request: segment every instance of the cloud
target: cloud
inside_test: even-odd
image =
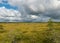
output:
[[[43,11],[52,9],[56,9],[60,3],[60,1],[56,0],[48,0],[50,1],[46,0],[15,0],[17,1],[13,0],[8,0],[9,4],[12,5],[16,6],[20,7],[18,6],[25,8],[30,8],[30,10],[35,11],[39,11],[43,12]],[[48,7],[47,8],[47,6],[48,6]]]
[[[3,6],[4,7],[0,7],[0,22],[36,22],[41,21],[41,19],[39,16],[33,15],[25,15],[28,17],[22,17],[22,15],[19,11],[11,9],[8,9]],[[39,18],[40,20],[38,20]]]
[[[36,21],[40,22],[38,21],[48,21],[49,18],[51,18],[55,20],[57,19],[60,20],[60,1],[58,0],[8,0],[8,3],[12,6],[17,6],[20,13],[21,13],[21,17],[23,20],[24,21],[34,22]]]
[[[0,0],[0,3],[2,3],[2,0]]]
[[[0,23],[2,21],[3,22],[8,21],[6,22],[17,21],[19,20],[22,21],[21,14],[20,12],[12,9],[8,9],[4,7],[0,7]]]

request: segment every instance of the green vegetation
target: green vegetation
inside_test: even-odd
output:
[[[48,28],[45,33],[46,35],[45,39],[44,39],[43,43],[56,43],[55,38],[56,40],[55,36],[56,38],[55,33],[55,29],[53,27],[53,23],[51,19],[49,19],[48,24]]]
[[[55,23],[51,21],[51,19],[47,22],[49,23],[0,23],[0,43],[60,43],[60,23]]]
[[[0,33],[4,33],[5,31],[4,26],[2,25],[0,25]]]

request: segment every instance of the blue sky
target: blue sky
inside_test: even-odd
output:
[[[60,22],[60,1],[58,0],[48,0],[50,1],[46,0],[0,0],[0,22],[47,22],[51,17],[52,19],[52,21],[56,22]],[[47,8],[47,6],[48,6],[48,7]]]
[[[7,3],[8,2],[2,2],[4,3],[0,3],[0,7],[4,7],[3,6],[8,9],[12,9],[17,10],[17,6],[12,6]]]

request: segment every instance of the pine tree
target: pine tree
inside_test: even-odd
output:
[[[55,29],[53,27],[53,23],[51,19],[49,19],[48,24],[48,28],[45,32],[47,33],[45,33],[46,35],[45,40],[44,38],[43,43],[56,43],[55,40]]]

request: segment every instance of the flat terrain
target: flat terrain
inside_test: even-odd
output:
[[[0,25],[2,25],[4,29],[9,30],[19,29],[23,31],[33,31],[34,30],[39,31],[44,30],[48,28],[47,25],[47,23],[0,23]]]
[[[39,31],[44,30],[48,28],[48,23],[0,23],[0,25],[2,25],[4,29],[8,30],[19,29],[23,31],[33,31],[34,30]],[[60,23],[52,23],[54,28],[60,28]]]
[[[43,43],[43,41],[42,41],[44,38],[45,37],[44,34],[46,31],[47,29],[48,31],[49,26],[48,28],[48,23],[0,23],[0,43],[14,43],[13,39],[14,40],[16,41],[16,43]],[[52,23],[52,25],[53,29],[57,30],[54,32],[57,32],[60,37],[60,33],[59,35],[60,31],[60,23]],[[14,38],[14,37],[21,38],[16,40]],[[36,41],[37,42],[34,41],[35,39]],[[60,39],[58,40],[60,41]],[[37,36],[36,37],[36,35],[37,35]],[[17,41],[17,40],[18,40],[19,41]],[[60,42],[59,42],[59,43],[60,43]]]

